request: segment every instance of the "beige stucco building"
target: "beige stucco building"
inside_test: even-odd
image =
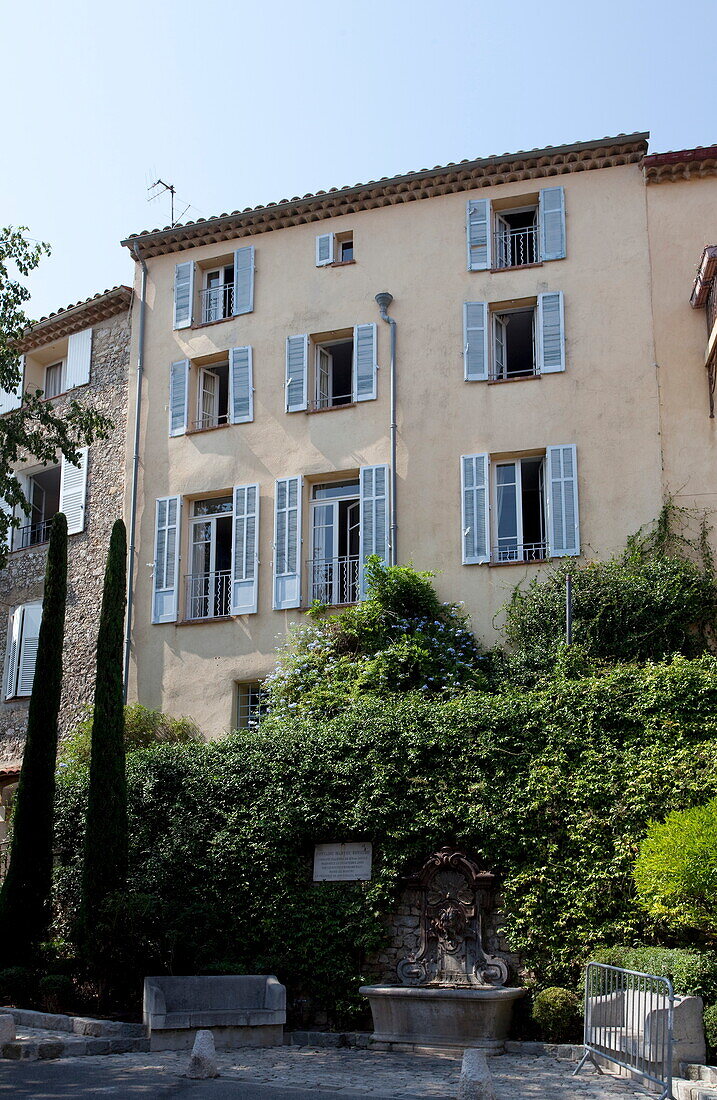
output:
[[[436,572],[442,598],[464,602],[479,638],[494,640],[497,613],[512,589],[563,556],[604,557],[622,548],[628,535],[657,516],[667,490],[686,503],[711,506],[716,491],[714,421],[709,419],[704,320],[688,301],[702,247],[717,237],[717,182],[705,156],[683,171],[647,156],[647,135],[639,134],[458,164],[301,198],[131,237],[125,242],[137,259],[129,423],[138,415],[138,447],[128,431],[128,513],[134,525],[130,697],[177,715],[188,714],[212,737],[250,720],[260,704],[256,686],[273,669],[276,643],[313,600],[337,606],[361,598],[363,558],[372,552]],[[374,296],[392,294],[385,324]],[[395,338],[395,405],[392,401],[392,333]]]

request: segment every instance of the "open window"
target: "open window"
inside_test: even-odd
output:
[[[202,323],[208,323],[232,316],[234,311],[234,265],[230,264],[221,266],[204,272],[202,296],[202,308],[201,317]]]
[[[189,548],[191,572],[186,579],[186,594],[185,617],[188,621],[222,617],[230,615],[233,511],[233,497],[229,495],[196,500],[191,503]]]
[[[565,342],[563,292],[545,292],[536,297],[489,304],[485,302],[465,302],[463,308],[464,376],[466,381],[506,381],[565,371]]]
[[[49,399],[55,398],[65,391],[66,387],[65,376],[66,378],[65,365],[64,359],[45,368],[44,391],[44,396]]]
[[[493,336],[493,355],[491,379],[497,381],[525,377],[536,374],[539,368],[536,352],[536,307],[492,312]]]
[[[492,559],[496,562],[511,562],[544,560],[547,556],[546,521],[544,479],[544,456],[513,459],[509,461],[497,462],[494,466],[494,545],[492,549]]]
[[[205,430],[229,423],[229,361],[197,368],[197,418],[194,425],[195,430]]]
[[[54,466],[40,467],[31,473],[25,472],[16,475],[20,481],[22,490],[30,506],[30,514],[20,513],[21,527],[12,529],[12,539],[11,550],[16,551],[48,542],[52,519],[60,510],[61,466],[58,464]]]
[[[468,270],[477,270],[514,268],[564,258],[566,254],[566,230],[564,188],[559,186],[546,188],[534,193],[494,200],[484,198],[468,200],[466,215]]]
[[[354,239],[352,231],[335,233],[325,233],[316,237],[316,266],[324,266],[350,263],[354,261]]]
[[[538,237],[538,207],[536,202],[534,205],[520,206],[514,209],[496,210],[494,214],[494,243],[493,266],[497,268],[507,268],[539,263],[540,252]]]
[[[375,323],[354,325],[353,329],[336,330],[308,335],[304,334],[288,337],[286,347],[286,412],[309,411],[322,411],[376,398],[377,356],[377,327]]]
[[[359,479],[313,485],[311,496],[311,525],[312,557],[308,563],[309,581],[308,603],[318,602],[334,606],[355,603],[359,598],[359,576],[361,512]]]
[[[314,376],[314,393],[313,408],[317,410],[348,404],[354,402],[353,383],[353,367],[354,345],[353,336],[350,332],[347,337],[314,344],[315,367]]]
[[[233,253],[197,263],[187,260],[175,266],[173,325],[175,329],[189,327],[196,323],[206,324],[254,311],[254,245],[249,245],[238,249]],[[197,310],[197,292],[199,301]]]

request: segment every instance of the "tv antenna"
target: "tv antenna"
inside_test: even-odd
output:
[[[149,193],[159,187],[154,194],[149,194],[148,198],[148,202],[155,200],[168,191],[170,195],[171,213],[171,227],[174,227],[179,219],[175,219],[175,202],[176,190],[173,184],[168,184],[160,178],[147,189]],[[181,218],[186,211],[191,207],[188,203],[179,216]]]

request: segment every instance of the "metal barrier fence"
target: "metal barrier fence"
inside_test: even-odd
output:
[[[600,1071],[599,1059],[606,1060],[659,1087],[659,1100],[672,1100],[672,1073],[674,993],[670,979],[593,962],[586,968],[584,1016],[584,1053],[573,1074],[577,1074],[589,1059]]]

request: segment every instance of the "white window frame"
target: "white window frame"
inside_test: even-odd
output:
[[[202,283],[202,325],[228,319],[233,315],[233,311],[223,312],[218,316],[207,317],[207,291],[214,290],[220,291],[221,295],[220,299],[221,311],[225,310],[226,305],[225,292],[225,287],[232,286],[236,291],[232,264],[223,264],[218,267],[203,270]],[[219,275],[221,281],[213,287],[209,287],[209,279],[215,275]],[[226,282],[226,273],[232,267],[231,283]]]
[[[546,483],[547,473],[546,465],[547,461],[546,453],[530,455],[517,455],[513,458],[494,460],[489,460],[489,478],[491,494],[491,511],[492,521],[490,526],[491,542],[490,553],[491,561],[495,564],[541,562],[549,558],[548,507]],[[522,463],[540,459],[542,476],[542,496],[541,500],[542,514],[543,538],[540,544],[529,544],[534,546],[542,545],[543,551],[539,557],[526,557],[523,526],[522,503]],[[501,557],[501,549],[498,543],[498,524],[499,518],[497,469],[513,465],[515,469],[516,512],[516,548],[507,552],[512,556]]]
[[[515,379],[525,379],[541,374],[541,367],[538,342],[540,321],[537,303],[531,306],[519,306],[514,308],[494,310],[489,310],[490,318],[490,352],[488,377],[490,381],[509,381]],[[504,356],[503,368],[503,374],[499,376],[497,372],[498,354],[498,335],[501,318],[528,312],[532,315],[532,372],[515,373],[509,376]],[[507,348],[507,340],[505,341],[504,355]]]

